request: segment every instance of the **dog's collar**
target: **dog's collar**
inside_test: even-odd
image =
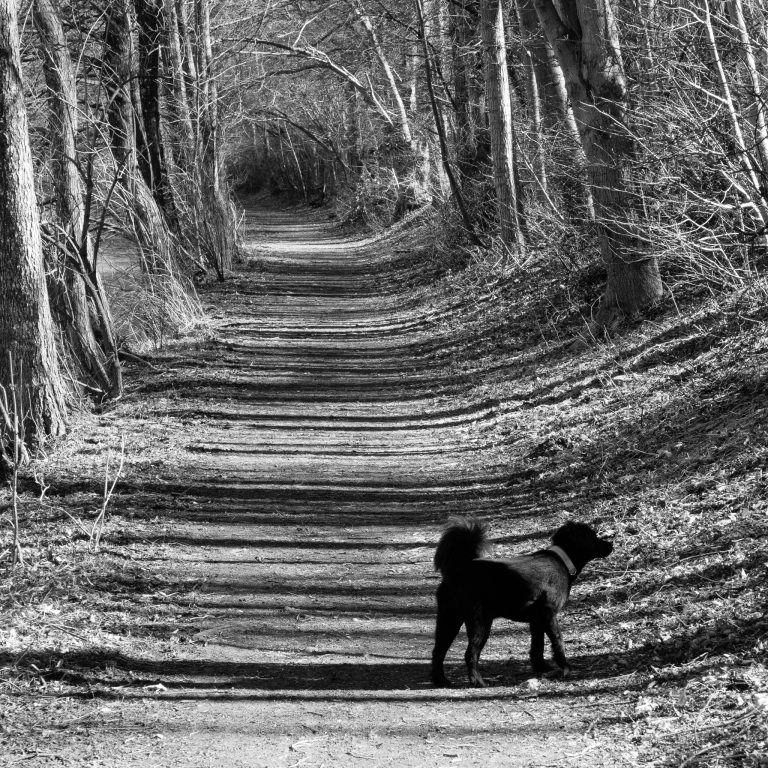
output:
[[[558,557],[564,564],[570,576],[574,577],[577,573],[577,569],[565,551],[560,546],[552,545],[547,549]]]

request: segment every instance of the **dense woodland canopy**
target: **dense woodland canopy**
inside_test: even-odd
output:
[[[620,316],[636,316],[664,297],[662,274],[719,290],[744,284],[764,262],[768,216],[768,132],[765,101],[768,10],[762,0],[631,0],[336,0],[125,0],[82,2],[0,0],[0,459],[6,468],[23,458],[25,444],[62,432],[73,400],[114,398],[121,394],[121,360],[134,353],[129,332],[115,324],[114,304],[130,294],[168,328],[184,313],[197,313],[192,280],[227,278],[238,258],[236,193],[260,192],[331,206],[348,225],[383,226],[417,211],[430,211],[441,249],[452,257],[475,250],[495,255],[498,268],[555,258],[586,274],[599,264],[606,281],[596,322],[605,328]],[[135,244],[134,283],[109,293],[100,269],[106,244],[119,235]]]

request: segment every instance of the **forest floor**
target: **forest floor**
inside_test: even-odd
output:
[[[664,312],[609,339],[593,339],[583,318],[586,286],[554,274],[514,273],[503,281],[488,281],[479,267],[445,274],[428,255],[427,235],[414,223],[374,237],[345,234],[315,211],[250,209],[244,222],[248,262],[227,283],[200,289],[211,319],[206,330],[129,367],[123,400],[73,423],[70,437],[23,478],[20,500],[27,565],[0,579],[0,765],[37,766],[467,766],[768,765],[767,577],[768,421],[768,303],[759,284],[744,293]],[[497,555],[536,549],[567,519],[585,519],[616,538],[612,557],[589,565],[574,588],[563,622],[566,649],[575,670],[570,678],[533,678],[527,663],[527,627],[498,621],[480,663],[488,688],[467,687],[461,635],[448,656],[452,690],[434,689],[428,680],[434,616],[433,548],[447,517],[470,512],[488,521]],[[102,501],[106,455],[114,474],[123,441],[126,463],[108,508],[99,552],[88,541]]]

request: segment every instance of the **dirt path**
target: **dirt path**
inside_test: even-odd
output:
[[[461,638],[449,654],[449,671],[459,687],[437,691],[427,682],[436,580],[430,564],[439,528],[450,514],[474,510],[494,521],[501,551],[537,546],[552,527],[487,450],[482,426],[493,416],[493,403],[468,400],[460,369],[444,364],[457,350],[435,330],[452,307],[434,305],[418,287],[417,271],[388,246],[346,238],[296,212],[251,212],[248,228],[259,245],[246,269],[234,280],[205,294],[216,315],[213,338],[192,351],[154,361],[157,370],[101,424],[114,433],[116,420],[132,418],[131,469],[120,490],[107,546],[117,570],[104,578],[104,613],[91,618],[110,646],[65,654],[63,681],[49,687],[46,718],[65,710],[67,727],[36,730],[31,743],[7,757],[24,765],[193,766],[499,765],[510,766],[616,765],[628,760],[626,745],[610,744],[593,724],[622,701],[621,675],[609,680],[578,671],[573,682],[529,681],[525,630],[499,623],[483,656],[483,669],[491,685],[483,691],[464,687]],[[568,647],[578,670],[593,654],[574,621],[567,621]]]

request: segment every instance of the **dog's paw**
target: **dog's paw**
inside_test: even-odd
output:
[[[566,664],[564,667],[558,667],[560,666],[553,667],[546,673],[542,676],[550,680],[561,679],[567,678],[570,674],[571,670],[570,666]]]
[[[533,670],[535,675],[539,676],[543,676],[549,674],[554,669],[552,665],[546,661],[543,661],[532,664]]]
[[[435,687],[440,688],[449,688],[453,687],[452,683],[445,677],[441,678],[431,680]]]
[[[475,673],[469,677],[469,684],[474,687],[479,687],[483,688],[487,687],[487,683],[484,680],[479,674]]]

